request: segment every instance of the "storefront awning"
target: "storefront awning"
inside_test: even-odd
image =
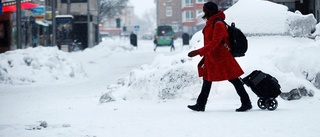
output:
[[[38,6],[40,7],[32,8],[31,10],[33,15],[34,14],[44,14],[45,13],[45,9],[44,6]]]
[[[26,9],[30,9],[40,6],[37,4],[29,2],[24,2],[26,3],[21,3],[21,8],[22,10]],[[16,10],[16,5],[10,5],[8,6],[3,6],[2,11],[5,12],[15,12]]]

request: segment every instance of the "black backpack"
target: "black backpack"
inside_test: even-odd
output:
[[[214,28],[214,24],[218,21],[222,21],[225,25],[226,23],[228,33],[229,34],[230,46],[229,45],[231,54],[235,57],[240,57],[245,56],[245,52],[247,51],[248,47],[248,42],[246,37],[241,30],[235,27],[235,23],[233,22],[232,21],[231,26],[227,24],[223,19],[219,19],[219,18],[215,20],[213,26]]]

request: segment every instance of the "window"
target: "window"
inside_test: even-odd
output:
[[[185,15],[183,17],[183,21],[187,22],[191,22],[189,21],[193,22],[194,20],[194,15],[193,11],[185,11],[183,15]]]
[[[199,4],[207,2],[207,0],[196,0],[196,3],[201,3]]]
[[[173,34],[173,28],[170,26],[158,26],[157,31],[157,35],[160,36],[172,36]]]
[[[193,2],[193,0],[183,0],[183,6],[185,7],[189,7],[194,5]]]
[[[171,17],[172,15],[172,7],[166,7],[166,15],[167,17]]]

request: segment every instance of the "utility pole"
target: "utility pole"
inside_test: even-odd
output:
[[[56,5],[56,0],[52,0],[52,10],[51,8],[52,12],[52,46],[56,46],[56,19],[55,21],[56,13],[55,9]]]
[[[100,4],[101,0],[97,0],[97,19],[98,31],[97,29],[98,33],[98,40],[99,38],[98,42],[99,44],[100,40],[100,12],[101,8],[100,10]]]
[[[16,8],[17,6],[16,15],[16,20],[17,36],[17,49],[21,49],[22,47],[22,38],[21,23],[21,0],[16,0]]]
[[[71,4],[71,0],[67,0],[67,14],[70,14]]]
[[[89,0],[87,0],[87,32],[88,30],[87,35],[87,46],[89,49],[90,45],[90,9]]]

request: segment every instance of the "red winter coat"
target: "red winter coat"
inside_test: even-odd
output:
[[[204,80],[213,81],[231,80],[236,78],[240,76],[244,73],[243,71],[233,56],[228,50],[224,43],[229,44],[228,38],[229,38],[227,30],[226,25],[221,21],[216,22],[213,30],[213,24],[216,18],[225,19],[225,14],[221,11],[220,11],[208,19],[204,28],[203,27],[204,42],[204,46],[197,50],[200,55],[204,57],[201,60],[198,65],[198,72],[200,77],[203,77]]]

